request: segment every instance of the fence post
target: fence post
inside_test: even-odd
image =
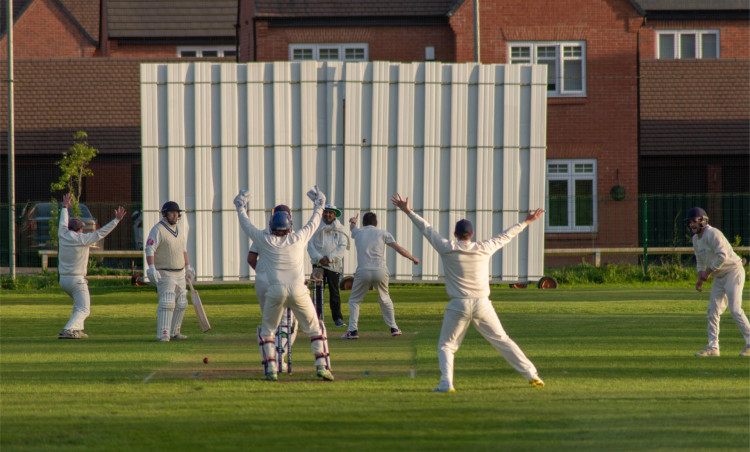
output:
[[[648,269],[648,206],[647,197],[648,196],[644,195],[644,210],[643,208],[644,216],[644,274],[646,274]]]

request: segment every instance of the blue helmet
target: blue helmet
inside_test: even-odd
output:
[[[693,207],[688,210],[684,220],[689,231],[692,235],[693,231],[690,230],[689,221],[692,220],[698,219],[698,227],[697,233],[700,234],[704,230],[708,223],[709,218],[705,210],[699,207]]]
[[[168,201],[163,204],[163,205],[161,209],[162,216],[166,215],[167,212],[172,211],[177,211],[181,216],[181,210],[179,206],[176,202],[172,201]]]
[[[290,231],[292,228],[292,221],[290,216],[287,212],[283,211],[276,211],[273,215],[269,224],[271,231]]]

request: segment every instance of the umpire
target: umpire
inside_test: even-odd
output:
[[[322,268],[324,272],[324,283],[327,283],[329,292],[329,302],[332,316],[335,326],[339,327],[346,326],[343,320],[339,290],[340,275],[343,271],[343,255],[349,247],[349,238],[344,227],[337,219],[341,215],[341,211],[334,205],[326,204],[322,216],[321,224],[308,244],[307,250],[314,268]]]

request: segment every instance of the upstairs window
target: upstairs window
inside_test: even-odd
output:
[[[720,46],[718,30],[680,30],[676,31],[657,31],[657,59],[712,59],[719,58],[719,52]]]
[[[236,48],[231,46],[181,46],[177,48],[177,55],[182,58],[211,58],[236,57]]]
[[[547,232],[595,232],[597,223],[596,186],[597,169],[596,160],[586,159],[574,159],[570,160],[547,160],[547,191],[546,208],[547,212],[545,215]]]
[[[542,64],[548,67],[548,96],[553,97],[582,97],[586,95],[586,71],[585,67],[586,55],[585,41],[576,41],[572,42],[514,42],[509,44],[510,64]]]
[[[368,61],[368,44],[354,44],[348,43],[338,44],[334,43],[318,44],[290,44],[289,49],[289,57],[290,61],[302,61],[306,60],[329,61]]]

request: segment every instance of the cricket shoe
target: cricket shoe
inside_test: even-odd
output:
[[[748,345],[740,352],[740,356],[749,357],[750,357],[750,345]]]
[[[157,340],[160,342],[169,342],[170,340],[168,336],[162,336]]]
[[[334,381],[334,377],[330,371],[330,370],[326,368],[323,366],[318,366],[317,369],[317,376],[327,381]]]
[[[536,388],[543,388],[545,385],[544,381],[540,378],[538,377],[534,377],[529,380],[529,385]]]
[[[718,348],[710,348],[710,347],[695,353],[695,356],[702,357],[716,356],[720,356],[720,353]]]
[[[343,327],[348,325],[341,319],[334,321],[336,327]]]
[[[402,331],[400,329],[396,328],[391,328],[391,335],[394,337],[402,335]]]
[[[64,329],[58,334],[58,339],[79,339],[88,338],[88,335],[81,330]]]
[[[278,375],[276,370],[275,369],[271,369],[265,372],[265,379],[269,381],[278,381]]]
[[[431,391],[433,392],[446,393],[454,393],[455,389],[454,388],[449,386],[442,383],[436,387]]]
[[[187,340],[188,338],[188,336],[179,333],[171,337],[171,340],[174,341],[180,341]]]
[[[342,334],[341,339],[359,339],[358,331],[348,331],[343,335]]]

